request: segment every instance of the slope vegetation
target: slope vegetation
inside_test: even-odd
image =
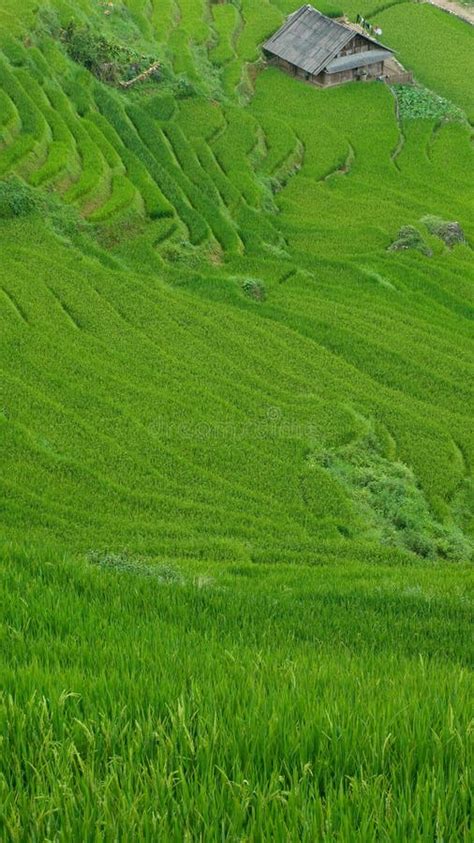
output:
[[[470,27],[426,6],[400,2],[376,14],[389,41],[425,87],[398,93],[379,83],[319,91],[262,65],[258,46],[297,4],[280,1],[209,5],[203,0],[131,0],[119,5],[51,0],[40,9],[24,0],[0,9],[0,339],[1,543],[7,624],[5,717],[9,754],[2,776],[7,839],[334,840],[468,839],[469,560],[472,552],[472,268],[474,172],[471,145]],[[160,75],[124,90],[119,84],[159,60]],[[430,42],[457,45],[432,60]],[[372,5],[344,10],[376,17]]]

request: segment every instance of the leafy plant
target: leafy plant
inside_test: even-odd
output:
[[[461,109],[448,100],[420,85],[394,85],[393,89],[397,98],[400,118],[403,120],[420,119],[465,121],[465,116]]]

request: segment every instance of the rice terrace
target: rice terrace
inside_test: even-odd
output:
[[[446,3],[452,13],[427,2],[355,0],[301,6],[296,0],[0,0],[0,545],[2,593],[0,840],[6,843],[132,843],[136,841],[433,843],[472,842],[473,684],[473,207],[474,33],[471,0]]]

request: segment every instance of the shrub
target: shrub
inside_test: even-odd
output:
[[[41,201],[41,211],[54,231],[62,237],[77,242],[77,236],[91,232],[89,224],[85,221],[76,207],[66,204],[58,194],[52,193],[47,195],[42,194]]]
[[[242,282],[242,288],[245,294],[250,298],[256,301],[265,301],[266,297],[266,289],[264,284],[262,281],[250,278],[246,279]]]
[[[181,77],[177,79],[174,88],[176,98],[181,99],[185,99],[195,97],[197,94],[196,88],[189,80],[184,74]]]
[[[459,223],[454,221],[445,221],[438,217],[431,215],[427,215],[420,220],[426,227],[430,233],[438,237],[450,248],[457,244],[465,242],[464,233]]]
[[[137,75],[150,66],[157,58],[149,55],[139,54],[134,50],[114,41],[109,40],[103,36],[99,35],[88,25],[78,25],[72,20],[61,34],[61,36],[71,59],[84,67],[99,79],[106,82],[115,83],[122,77],[131,78]]]
[[[109,43],[103,38],[96,35],[88,26],[78,26],[75,22],[71,21],[63,32],[62,37],[66,44],[67,50],[72,60],[82,65],[96,75],[99,75],[100,69],[103,64],[111,62],[112,56],[117,57]]]
[[[414,249],[427,256],[432,256],[432,250],[427,246],[418,230],[413,225],[407,225],[401,227],[396,238],[388,248],[388,251],[393,252]]]
[[[415,528],[405,530],[403,535],[404,539],[404,543],[407,548],[417,555],[423,558],[434,558],[436,555],[436,543],[432,538],[417,532]]]
[[[59,38],[61,31],[61,25],[57,12],[48,6],[42,5],[38,10],[36,16],[36,30],[39,36],[44,35],[48,35],[54,38]]]
[[[0,219],[3,219],[26,216],[34,212],[37,208],[37,198],[34,192],[26,183],[16,176],[12,176],[7,179],[0,182]]]

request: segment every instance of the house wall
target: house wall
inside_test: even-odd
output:
[[[268,56],[271,64],[280,68],[289,74],[301,79],[323,87],[330,87],[361,78],[370,79],[375,78],[383,74],[384,66],[383,60],[373,65],[347,70],[332,74],[325,73],[324,71],[316,75],[309,74],[302,69],[280,58]],[[367,42],[362,38],[364,52],[367,48]]]
[[[326,73],[320,74],[323,78],[322,84],[326,87],[334,86],[342,83],[351,81],[355,78],[353,69],[331,74]]]
[[[271,56],[271,54],[266,54],[269,62],[272,66],[276,66],[283,70],[291,75],[297,75],[298,68],[294,65],[280,58],[275,56]]]
[[[280,58],[276,57],[272,57],[270,60],[271,64],[278,67],[286,72],[291,75],[304,80],[309,81],[314,81],[314,77],[310,74],[305,71],[301,68],[294,65]]]
[[[384,62],[381,61],[372,65],[360,67],[331,74],[323,72],[318,77],[318,83],[326,87],[330,87],[354,80],[364,79],[367,80],[373,79],[383,75],[384,67]]]

